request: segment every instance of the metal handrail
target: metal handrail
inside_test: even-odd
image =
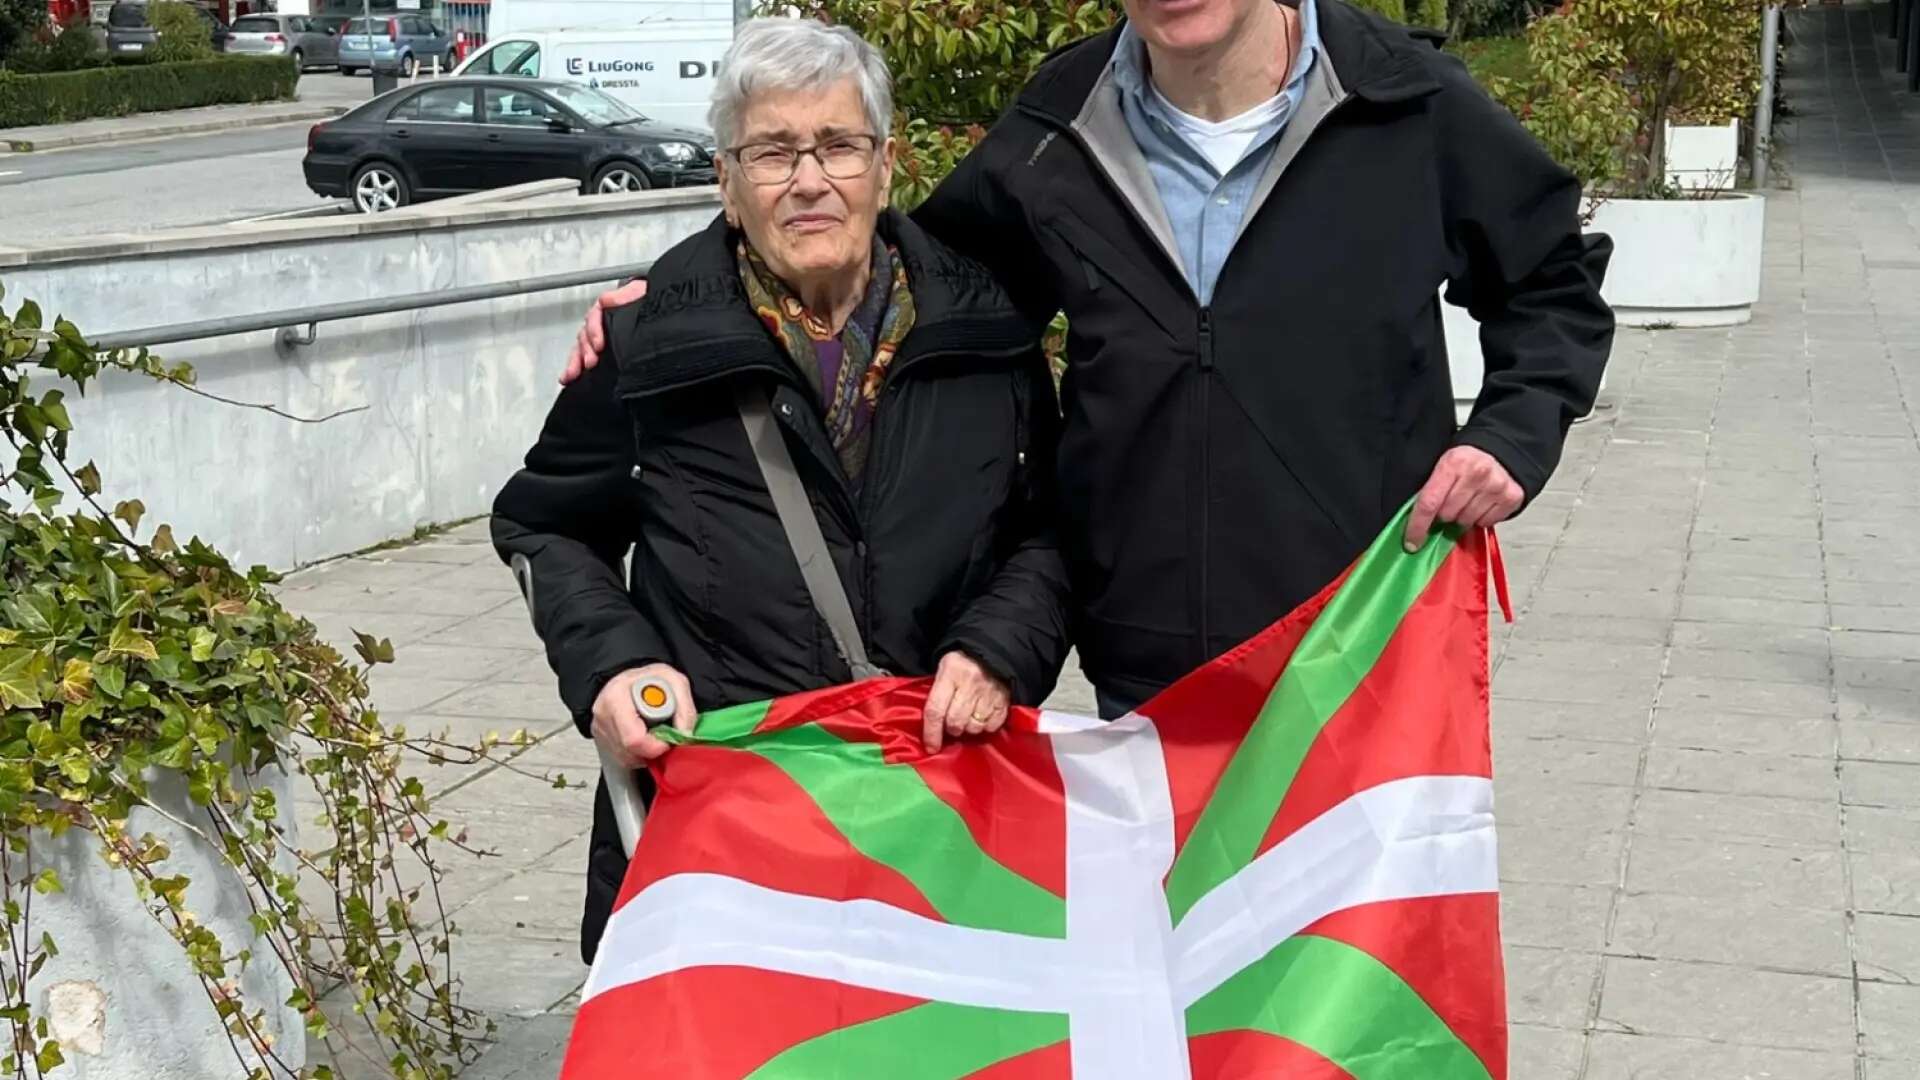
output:
[[[312,344],[311,328],[322,323],[501,298],[643,277],[650,272],[652,262],[622,268],[598,269],[363,300],[341,302],[241,316],[231,316],[108,334],[92,339],[93,347],[100,350],[135,348],[212,338],[265,330],[281,330],[284,342]],[[309,334],[304,340],[292,332],[293,326],[309,326]]]

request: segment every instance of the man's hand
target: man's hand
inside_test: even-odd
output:
[[[1412,552],[1422,549],[1435,522],[1456,524],[1465,528],[1491,526],[1512,516],[1524,502],[1524,490],[1492,456],[1474,447],[1460,446],[1448,450],[1437,462],[1435,469],[1415,500],[1404,537],[1405,550]]]
[[[671,746],[649,732],[632,703],[632,688],[636,682],[649,677],[661,677],[671,686],[677,708],[671,726],[683,733],[692,734],[698,717],[688,680],[680,671],[666,664],[652,664],[644,667],[623,671],[608,681],[595,700],[592,710],[591,734],[595,741],[608,750],[627,768],[633,769],[666,753]]]
[[[1011,695],[1006,686],[963,653],[954,650],[941,658],[924,713],[923,739],[927,753],[938,753],[945,737],[978,736],[998,731],[1007,719]]]
[[[641,300],[647,293],[647,282],[643,278],[602,294],[589,309],[570,354],[567,366],[560,378],[561,385],[572,383],[596,366],[605,347],[604,312],[608,309]]]

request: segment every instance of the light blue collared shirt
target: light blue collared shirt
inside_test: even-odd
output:
[[[1315,0],[1300,0],[1301,39],[1299,57],[1281,93],[1282,108],[1255,136],[1240,160],[1223,175],[1181,131],[1164,100],[1148,85],[1146,48],[1129,23],[1121,31],[1111,64],[1123,115],[1152,175],[1177,242],[1187,280],[1202,305],[1207,304],[1281,134],[1298,109],[1308,74],[1322,53]]]

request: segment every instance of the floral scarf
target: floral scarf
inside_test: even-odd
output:
[[[857,486],[867,458],[872,422],[885,375],[899,345],[915,324],[916,309],[900,254],[875,235],[870,280],[865,297],[837,337],[775,274],[743,238],[736,249],[740,275],[755,312],[817,391],[826,431],[849,480]]]

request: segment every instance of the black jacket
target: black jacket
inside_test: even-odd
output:
[[[1075,641],[1091,679],[1110,694],[1141,700],[1277,619],[1333,579],[1422,485],[1442,452],[1461,443],[1490,452],[1533,497],[1556,465],[1570,421],[1590,409],[1611,344],[1613,316],[1598,294],[1611,243],[1580,234],[1578,185],[1454,60],[1404,28],[1334,0],[1317,0],[1333,107],[1315,118],[1297,114],[1280,146],[1289,156],[1270,195],[1252,213],[1205,309],[1089,135],[1096,90],[1114,49],[1117,29],[1064,49],[1042,67],[1007,114],[915,215],[929,231],[989,264],[1032,317],[1063,308],[1070,322],[1059,477],[1062,546],[1075,589]],[[1482,322],[1487,379],[1470,422],[1456,431],[1437,295],[1443,285]]]
[[[736,272],[733,236],[721,220],[656,261],[647,298],[608,316],[608,362],[560,393],[537,444],[494,503],[493,537],[503,559],[525,554],[531,562],[534,616],[566,703],[584,732],[601,685],[620,670],[662,660],[684,671],[702,710],[832,685],[851,678],[809,596],[736,412],[734,390],[742,379],[764,383],[875,663],[896,674],[930,675],[942,653],[959,648],[1010,684],[1015,702],[1036,705],[1050,692],[1067,652],[1066,577],[1048,522],[1058,415],[1051,381],[1031,328],[982,266],[954,255],[900,214],[887,213],[879,227],[903,256],[917,308],[917,321],[893,360],[874,419],[869,456],[857,497],[830,447],[813,391],[752,311]],[[590,956],[625,868],[602,792],[596,814],[584,952]],[[631,547],[631,572],[624,584],[616,566]]]

